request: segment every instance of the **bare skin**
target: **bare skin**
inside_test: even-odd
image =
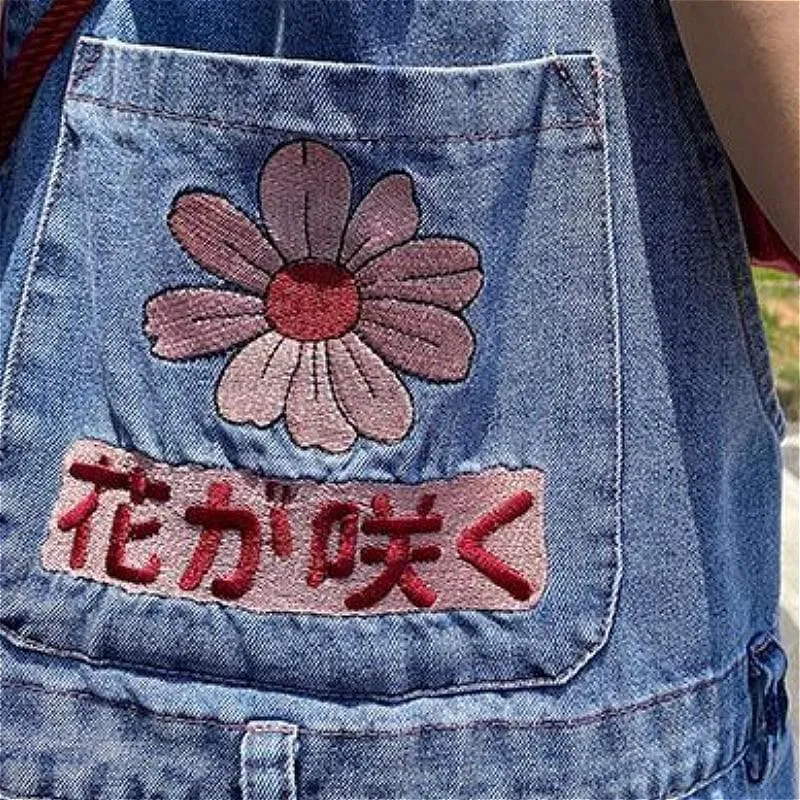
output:
[[[681,37],[695,78],[716,128],[738,173],[790,250],[800,259],[800,2],[796,0],[671,0]]]

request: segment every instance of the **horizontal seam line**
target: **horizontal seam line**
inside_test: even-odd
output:
[[[340,73],[356,71],[364,73],[379,74],[389,69],[397,69],[406,74],[450,74],[457,78],[467,79],[481,73],[529,73],[533,70],[538,71],[549,66],[556,59],[570,63],[576,61],[587,62],[599,55],[593,50],[587,49],[564,52],[552,51],[535,56],[509,60],[489,61],[467,64],[411,64],[389,65],[360,61],[340,61],[324,59],[203,50],[159,44],[151,44],[106,38],[89,33],[79,36],[78,45],[80,49],[100,49],[105,52],[115,51],[132,60],[145,58],[150,62],[163,59],[193,62],[202,66],[209,61],[218,63],[227,69],[233,68],[236,63],[253,68],[268,62],[275,66],[281,64],[296,65],[302,68],[317,70],[333,69]]]
[[[695,793],[698,788],[702,788],[712,784],[726,775],[741,762],[747,751],[747,746],[736,752],[731,759],[713,772],[699,779],[691,786],[676,797],[689,798]],[[71,800],[71,798],[67,798],[62,795],[50,795],[44,796],[27,794],[19,800]],[[0,800],[14,800],[12,796],[1,794],[9,790],[0,787]],[[130,798],[120,798],[120,800],[138,800],[132,797]]]
[[[741,748],[735,752],[731,759],[712,772],[696,780],[693,784],[678,795],[661,796],[651,800],[666,800],[692,797],[700,789],[709,787],[724,777],[742,761],[746,755],[749,747],[747,743]],[[26,794],[18,800],[73,800],[62,795],[49,795],[43,796]],[[8,791],[0,785],[0,800],[14,800],[13,796],[2,794]],[[122,798],[119,800],[138,800],[138,798]]]
[[[596,128],[601,125],[600,119],[564,119],[538,126],[532,126],[501,132],[490,132],[470,134],[448,134],[425,136],[406,135],[366,136],[335,134],[320,134],[333,141],[361,141],[365,142],[398,141],[477,141],[511,139],[550,129],[578,129],[586,127]],[[315,132],[272,126],[251,124],[207,116],[187,114],[168,110],[114,102],[101,98],[80,93],[68,92],[66,96],[70,100],[141,115],[182,121],[226,129],[233,129],[251,132],[269,132],[308,135]]]
[[[503,729],[509,730],[562,729],[571,729],[601,722],[606,719],[626,716],[677,700],[684,696],[710,687],[723,681],[741,665],[748,657],[744,654],[719,675],[659,695],[655,695],[632,705],[609,709],[581,717],[566,720],[546,719],[535,722],[516,722],[509,720],[487,720],[461,724],[432,724],[406,728],[358,731],[354,730],[298,727],[298,733],[307,736],[346,738],[378,738],[408,735],[419,735],[428,732],[454,732],[462,730]],[[122,709],[132,714],[151,716],[169,722],[182,722],[198,725],[209,724],[231,730],[247,730],[251,723],[231,723],[212,717],[193,717],[154,711],[144,707],[102,697],[88,690],[51,689],[34,683],[7,681],[0,681],[0,687],[27,689],[46,694],[90,699],[106,705]]]

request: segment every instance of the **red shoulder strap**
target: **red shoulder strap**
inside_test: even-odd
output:
[[[93,4],[95,0],[54,0],[51,7],[46,11],[24,40],[16,57],[9,67],[6,76],[0,86],[0,161],[4,159],[34,98],[36,92],[49,67],[76,29],[80,21]]]

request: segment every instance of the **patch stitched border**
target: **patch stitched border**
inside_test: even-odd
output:
[[[151,594],[232,605],[260,613],[281,612],[342,615],[433,610],[524,610],[538,603],[548,579],[544,529],[544,472],[534,468],[511,470],[501,467],[417,485],[377,482],[326,483],[261,477],[242,471],[167,464],[95,440],[77,441],[65,458],[61,486],[41,558],[45,569]]]

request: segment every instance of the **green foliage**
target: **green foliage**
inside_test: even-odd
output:
[[[773,370],[781,403],[788,419],[797,422],[800,417],[800,279],[787,273],[763,268],[756,268],[754,273],[757,292],[764,326],[769,345]]]

